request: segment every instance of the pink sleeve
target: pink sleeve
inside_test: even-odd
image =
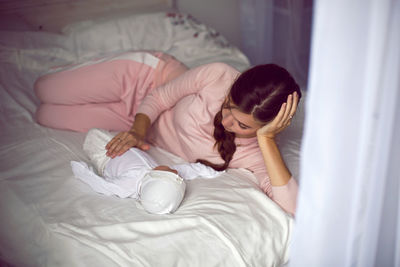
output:
[[[275,202],[284,210],[289,213],[293,215],[295,213],[297,200],[298,186],[296,180],[291,176],[287,184],[280,186],[275,186],[271,185],[270,177],[269,177],[260,149],[259,151],[258,145],[254,149],[246,151],[246,154],[243,154],[243,159],[240,163],[241,166],[249,166],[248,168],[254,175],[257,178],[260,189],[271,199]],[[241,167],[237,165],[233,167]]]
[[[216,81],[220,79],[225,79],[225,75],[232,68],[223,63],[213,63],[205,65],[190,70],[181,75],[177,78],[153,90],[150,94],[145,97],[138,110],[137,113],[143,113],[147,115],[152,122],[164,111],[173,107],[181,99],[186,96],[197,93],[202,90],[210,84],[216,84]]]
[[[298,185],[296,181],[292,176],[289,181],[286,185],[280,186],[272,186],[273,198],[274,201],[279,205],[287,212],[293,215],[295,214],[296,208],[298,189]]]

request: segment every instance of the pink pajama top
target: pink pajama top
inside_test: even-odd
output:
[[[137,112],[146,114],[150,119],[152,124],[148,137],[149,142],[179,156],[188,161],[193,162],[199,159],[205,159],[211,162],[219,164],[224,162],[214,146],[215,140],[213,136],[214,127],[213,122],[215,114],[220,111],[222,103],[229,92],[231,85],[240,73],[233,68],[223,63],[212,63],[189,70],[177,78],[155,89],[145,97]],[[262,190],[273,200],[289,213],[294,214],[296,206],[297,193],[298,189],[296,180],[292,177],[285,186],[271,186],[264,161],[256,137],[252,138],[234,138],[237,148],[229,165],[230,168],[244,168],[251,171],[256,177]]]

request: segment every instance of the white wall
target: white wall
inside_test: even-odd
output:
[[[181,12],[188,13],[209,26],[215,29],[230,41],[231,43],[240,48],[241,44],[239,13],[239,0],[176,0],[176,6]]]

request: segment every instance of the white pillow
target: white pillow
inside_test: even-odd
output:
[[[63,30],[63,34],[72,39],[75,46],[74,50],[80,61],[91,58],[100,54],[105,54],[130,50],[156,50],[165,52],[174,56],[189,67],[194,67],[203,64],[214,62],[223,62],[229,64],[241,71],[249,67],[249,62],[246,56],[237,48],[233,46],[222,36],[216,31],[210,27],[198,21],[192,15],[169,12],[154,12],[156,13],[137,14],[111,19],[90,20],[76,23],[66,26]]]

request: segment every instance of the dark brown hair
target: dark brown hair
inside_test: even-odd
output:
[[[273,64],[266,64],[253,67],[242,73],[232,85],[229,95],[232,101],[238,108],[241,112],[252,115],[254,119],[260,122],[267,123],[273,119],[278,113],[282,104],[287,100],[288,95],[296,91],[300,99],[301,95],[300,88],[288,71],[280,66]],[[224,170],[228,167],[233,155],[236,150],[235,139],[235,134],[231,132],[226,131],[221,123],[222,119],[222,106],[221,109],[216,115],[214,119],[214,131],[213,135],[216,141],[215,144],[221,157],[225,162],[219,165],[215,164],[203,159],[196,160],[199,162],[209,166],[219,171]]]

